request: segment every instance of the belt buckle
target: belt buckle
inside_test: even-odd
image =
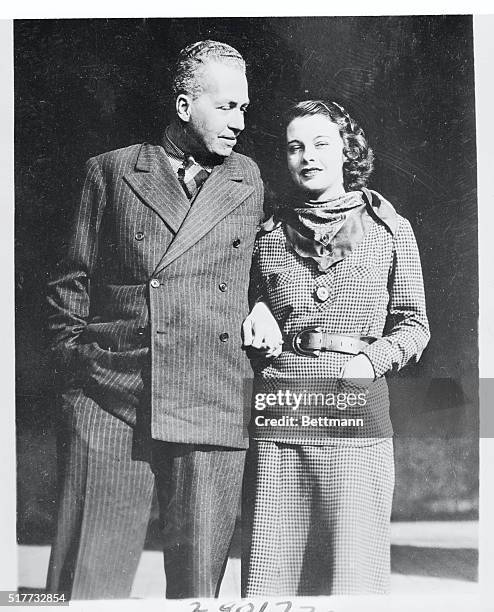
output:
[[[302,346],[304,334],[312,333],[319,334],[319,346],[323,345],[322,344],[322,326],[314,326],[312,327],[308,327],[302,330],[293,336],[292,343],[292,347],[295,353],[302,356],[306,356],[316,358],[320,356],[321,348],[308,348]]]

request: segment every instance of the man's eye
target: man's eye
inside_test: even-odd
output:
[[[288,153],[295,153],[301,150],[303,148],[299,145],[292,145],[288,147]]]

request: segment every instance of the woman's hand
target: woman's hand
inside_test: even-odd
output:
[[[242,327],[243,347],[251,347],[263,351],[266,357],[276,357],[281,353],[283,341],[281,332],[277,323],[268,306],[263,302],[257,302],[252,309],[250,313],[243,322]]]
[[[365,354],[361,353],[350,359],[346,364],[340,377],[348,379],[369,379],[373,381],[375,378],[375,374],[373,366],[370,360]]]

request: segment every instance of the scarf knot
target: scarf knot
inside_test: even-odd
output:
[[[348,192],[341,196],[324,202],[310,201],[296,204],[292,207],[282,209],[279,214],[285,226],[288,241],[295,252],[301,257],[313,259],[322,273],[353,252],[363,240],[376,219],[384,223],[393,235],[396,228],[396,213],[391,205],[377,194],[366,190]]]

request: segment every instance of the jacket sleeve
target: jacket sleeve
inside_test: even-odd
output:
[[[376,379],[392,369],[399,370],[411,360],[418,361],[430,338],[429,326],[426,314],[425,300],[421,265],[418,249],[413,232],[409,223],[406,219],[402,219],[394,238],[393,262],[390,272],[388,286],[389,296],[388,315],[383,337],[374,342],[362,351],[370,360],[374,368]]]
[[[260,251],[258,238],[256,240],[253,252],[250,276],[249,293],[249,301],[250,309],[252,309],[255,304],[262,301],[263,302],[268,303],[267,295],[265,289],[263,279],[260,268]]]
[[[96,264],[98,247],[98,236],[105,203],[105,187],[100,165],[95,157],[87,162],[85,178],[79,203],[75,212],[73,224],[65,258],[57,266],[56,270],[49,280],[47,293],[49,346],[56,372],[66,378],[66,382],[77,374],[81,353],[91,351],[90,345],[81,345],[79,341],[89,319],[90,305],[90,285]]]

